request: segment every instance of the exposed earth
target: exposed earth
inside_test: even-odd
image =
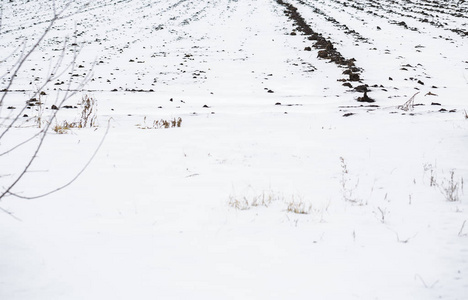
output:
[[[0,185],[4,194],[40,145],[38,156],[19,183],[0,200],[0,299],[433,299],[465,299],[468,294],[468,200],[465,183],[468,178],[468,3],[463,1],[291,0],[119,0],[55,2],[61,18],[53,19],[53,1],[14,0],[1,3],[0,44]],[[43,145],[38,137],[46,127]]]

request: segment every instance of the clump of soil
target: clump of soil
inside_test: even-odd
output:
[[[346,81],[357,82],[362,82],[361,74],[363,69],[356,67],[354,58],[347,59],[339,52],[331,41],[322,36],[322,34],[316,32],[311,28],[300,14],[295,6],[282,0],[276,0],[277,3],[285,7],[284,14],[295,23],[297,31],[301,32],[305,35],[309,41],[315,41],[312,46],[313,48],[318,49],[317,57],[328,60],[338,65],[338,66],[347,69],[342,73],[350,76]],[[367,96],[367,89],[364,96],[358,98],[358,101],[365,102],[375,102]],[[311,47],[306,47],[304,51],[311,51]],[[351,84],[347,85],[344,86],[352,87]]]

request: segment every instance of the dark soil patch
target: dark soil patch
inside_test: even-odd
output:
[[[314,41],[313,47],[320,50],[317,53],[317,57],[328,60],[334,63],[338,66],[347,69],[342,73],[350,75],[348,81],[362,82],[361,75],[363,69],[356,66],[354,58],[346,58],[339,52],[331,41],[322,36],[322,34],[315,31],[310,27],[298,11],[298,9],[293,5],[282,0],[276,0],[277,3],[285,7],[284,13],[296,26],[296,30],[306,35],[308,40]],[[307,47],[303,50],[310,51],[311,47]],[[349,83],[348,87],[353,87]],[[371,99],[366,96],[366,100]]]

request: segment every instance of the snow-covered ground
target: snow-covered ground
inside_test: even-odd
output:
[[[69,182],[85,166],[104,136],[104,142],[85,172],[68,187],[46,197],[30,200],[7,195],[1,199],[0,207],[9,213],[0,213],[0,299],[468,299],[468,189],[463,185],[468,179],[468,77],[468,4],[458,1],[437,1],[253,0],[167,0],[97,0],[82,8],[87,1],[79,0],[67,8],[68,17],[58,21],[18,72],[0,108],[2,131],[36,92],[44,91],[39,104],[21,112],[19,122],[0,141],[0,154],[37,133],[39,123],[56,110],[50,108],[67,88],[70,75],[73,86],[89,76],[89,82],[59,110],[54,124],[80,121],[80,99],[87,94],[97,101],[97,127],[68,129],[61,135],[50,129],[35,163],[12,192],[25,198],[40,195]],[[0,31],[0,90],[5,89],[12,75],[7,69],[19,59],[20,51],[12,52],[25,40],[30,48],[48,26],[53,10],[50,1],[17,0],[3,3]],[[33,153],[38,141],[34,140],[0,157],[0,184],[3,193]],[[41,85],[60,57],[62,70],[72,59],[76,48],[82,48],[72,73],[67,70],[41,89]],[[180,127],[160,128],[153,121],[179,119]],[[317,56],[326,50],[328,57],[338,54],[346,61],[340,65]],[[359,102],[365,85],[372,102]],[[313,47],[321,39],[334,47]],[[408,110],[401,107],[418,92]],[[360,81],[351,81],[351,74],[357,74]]]

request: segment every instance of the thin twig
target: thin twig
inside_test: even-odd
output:
[[[397,242],[406,244],[407,243],[412,239],[416,237],[419,234],[417,233],[413,235],[414,236],[408,237],[408,238],[404,240],[400,239],[398,232],[397,232],[394,230],[388,227],[389,230],[393,232],[396,236],[397,240]]]
[[[413,110],[414,106],[414,102],[415,96],[419,94],[421,92],[417,92],[406,102],[402,105],[398,106],[398,108],[404,110],[404,111]]]
[[[462,225],[458,234],[459,237],[465,236],[468,234],[464,234],[463,231],[465,225],[467,221],[468,220],[464,220],[463,224]]]
[[[0,4],[0,33],[2,29],[3,13],[3,5]]]
[[[4,62],[8,61],[8,60],[16,55],[22,47],[24,50],[25,46],[25,41],[24,41],[14,49],[10,54],[5,57],[0,59],[0,61]],[[4,74],[2,75],[0,75],[0,79],[1,79],[8,75],[10,71],[11,70],[6,70]],[[20,57],[21,59],[21,55],[17,55]],[[12,65],[16,65],[16,63]]]
[[[1,153],[0,152],[0,156],[6,155],[7,154],[15,150],[25,144],[26,144],[38,136],[42,133],[42,130],[41,130],[29,138],[22,142],[5,151]]]
[[[16,78],[18,73],[22,68],[23,64],[25,63],[27,59],[35,50],[50,31],[57,19],[53,19],[49,24],[49,25],[43,33],[38,40],[32,47],[22,58],[19,62],[10,79],[5,89],[4,93],[0,99],[0,107],[3,103],[5,98],[8,93],[9,90]]]
[[[425,288],[427,288],[432,289],[439,281],[437,280],[431,285],[430,286],[426,284],[426,283],[423,279],[419,274],[416,274],[415,277],[416,280],[417,278],[421,281]]]
[[[29,58],[37,49],[58,21],[79,13],[90,3],[85,4],[73,12],[66,14],[65,13],[74,1],[68,1],[58,10],[54,0],[52,2],[53,11],[51,19],[46,21],[47,25],[43,31],[35,41],[30,48],[27,47],[26,41],[23,41],[4,61],[10,59],[15,55],[19,57],[13,63],[5,75],[0,76],[1,80],[8,74],[8,78],[6,86],[2,86],[2,92],[0,96],[0,115],[6,99],[20,72],[22,72]],[[18,183],[23,180],[24,176],[29,173],[32,165],[37,158],[53,121],[57,117],[58,110],[54,110],[49,116],[44,127],[32,136],[0,153],[1,156],[16,150],[20,147],[38,138],[38,142],[31,156],[25,158],[24,165],[20,173],[15,176],[9,184],[0,191],[0,200],[8,196],[15,196],[20,198],[31,199],[43,197],[58,191],[68,186],[76,180],[84,171],[89,165],[102,145],[110,127],[110,120],[106,131],[103,138],[88,162],[74,178],[68,183],[45,194],[33,197],[24,197],[12,192]],[[71,75],[75,72],[78,56],[82,49],[77,47],[76,39],[74,44],[72,60],[63,67],[69,38],[65,38],[61,53],[58,58],[50,67],[49,72],[46,77],[41,86],[35,90],[32,98],[38,97],[40,100],[40,95],[44,88],[54,80],[62,76],[67,72]],[[92,70],[95,65],[95,61],[92,67],[82,80],[73,84],[73,74],[67,80],[67,89],[64,94],[58,92],[56,96],[56,103],[58,108],[61,108],[67,100],[83,89],[83,88],[90,80],[92,76]],[[0,132],[0,141],[3,141],[6,136],[15,125],[28,107],[28,105],[24,105],[19,112],[13,115],[13,119],[5,118],[0,125],[7,127]],[[0,34],[2,34],[3,14],[3,6],[0,4]],[[0,207],[0,210],[18,220],[21,220],[15,216],[8,210]]]
[[[0,210],[13,218],[18,221],[23,221],[17,217],[11,212],[1,207],[0,206]]]
[[[100,142],[98,146],[95,150],[93,154],[88,161],[84,166],[70,181],[63,185],[53,190],[43,194],[34,196],[22,196],[15,193],[9,192],[7,193],[9,194],[16,197],[29,200],[41,198],[57,192],[67,187],[77,180],[80,176],[87,168],[91,163],[96,155],[103,144],[108,133],[110,128],[110,122],[112,118],[108,120],[108,124],[106,130],[106,131]]]

